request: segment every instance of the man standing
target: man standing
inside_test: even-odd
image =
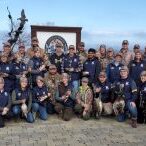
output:
[[[88,50],[88,57],[86,61],[84,62],[83,67],[83,73],[82,71],[83,76],[84,76],[88,77],[89,81],[89,84],[92,85],[92,83],[96,81],[97,77],[99,74],[101,70],[101,65],[99,61],[95,58],[95,51],[96,53],[95,49],[91,48]]]
[[[77,53],[79,56],[82,63],[84,63],[85,62],[87,58],[87,54],[85,50],[85,43],[83,42],[81,42],[78,47],[78,52]]]
[[[67,54],[64,58],[62,66],[62,72],[68,73],[70,77],[71,82],[74,88],[74,89],[75,94],[78,90],[79,86],[80,75],[82,68],[81,62],[79,56],[75,54],[75,47],[74,45],[70,45],[69,48],[69,54]]]
[[[44,54],[44,49],[40,48],[39,46],[39,42],[37,37],[33,37],[32,39],[31,48],[30,47],[27,51],[27,55],[30,59],[31,58],[34,56],[36,50],[39,50],[42,58]]]
[[[51,64],[54,64],[57,68],[57,72],[61,74],[61,65],[64,57],[63,50],[63,46],[60,44],[56,44],[56,51],[52,56],[51,54],[50,60]]]
[[[123,40],[122,45],[122,49],[119,51],[122,53],[123,59],[123,64],[127,66],[132,59],[133,59],[133,55],[131,51],[130,53],[128,46],[129,48],[129,44],[128,40]]]

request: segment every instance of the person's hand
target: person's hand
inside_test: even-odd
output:
[[[96,92],[99,93],[101,90],[101,88],[96,88]]]
[[[71,95],[71,91],[69,89],[66,93],[67,96],[70,96]]]
[[[136,104],[134,102],[130,102],[130,104],[132,107],[136,107]]]
[[[27,99],[23,99],[21,100],[23,105],[24,103],[25,105],[26,100]]]
[[[74,71],[74,68],[69,68],[69,71],[72,72]]]
[[[2,115],[6,115],[8,112],[9,110],[6,106],[3,110]]]
[[[41,65],[43,66],[40,66],[39,70],[41,71],[45,70],[45,65]]]
[[[48,93],[48,97],[52,96],[51,95],[51,93]]]
[[[84,104],[84,110],[87,111],[89,110],[89,105],[88,104]]]

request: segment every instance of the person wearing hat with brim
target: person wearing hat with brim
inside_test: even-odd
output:
[[[102,46],[101,44],[99,49],[100,55],[100,59],[99,60],[101,64],[101,68],[104,72],[106,69],[108,63],[107,58],[106,54],[107,56],[106,45],[102,44]]]
[[[56,102],[55,97],[56,92],[58,85],[61,80],[61,75],[57,72],[57,68],[54,64],[50,64],[48,72],[45,76],[45,82],[48,88],[49,88],[49,92],[51,93],[51,97],[50,97],[48,102],[47,103],[47,110],[48,114],[54,114],[55,112],[54,106]]]
[[[119,80],[120,76],[120,70],[122,66],[124,66],[122,63],[122,54],[120,53],[116,53],[114,59],[114,61],[112,63],[108,64],[107,68],[106,69],[107,77],[109,81],[109,82],[114,83],[114,82]]]
[[[99,61],[99,60],[96,59],[95,54],[96,53],[95,49],[91,48],[88,50],[88,59],[84,62],[83,67],[82,76],[87,77],[88,77],[89,81],[89,85],[92,86],[92,83],[96,81],[96,78],[99,74],[101,70],[101,65]]]
[[[26,53],[29,58],[32,58],[34,55],[36,50],[39,50],[42,58],[44,54],[44,49],[40,48],[39,45],[39,41],[37,37],[36,36],[31,38],[33,39],[30,41],[32,41],[31,46],[31,48],[27,49],[27,52]]]
[[[55,97],[56,101],[55,106],[55,110],[59,116],[60,117],[64,119],[62,120],[68,121],[72,118],[73,114],[74,102],[73,92],[73,88],[72,84],[69,83],[69,78],[70,78],[68,74],[66,73],[62,73],[61,78],[62,78],[60,83],[59,83],[57,88]]]
[[[49,92],[49,88],[46,86],[44,78],[40,76],[39,75],[36,79],[37,86],[33,88],[33,89],[32,93],[33,91],[32,111],[35,119],[36,115],[36,113],[39,113],[39,118],[42,120],[47,120],[48,116],[47,109],[47,105],[48,101],[51,96],[51,93]]]
[[[51,64],[53,64],[57,67],[57,71],[60,75],[61,73],[61,71],[63,70],[61,70],[63,59],[65,56],[63,52],[63,48],[62,44],[57,43],[55,47],[55,53],[50,56],[50,60]]]
[[[146,61],[146,47],[144,47],[143,59]]]
[[[138,52],[142,50],[140,50],[140,45],[139,44],[135,44],[133,48],[133,52],[136,53],[138,50]]]
[[[29,61],[29,59],[26,52],[25,44],[24,43],[20,43],[18,47],[18,51],[15,53],[17,54],[21,57],[21,61],[25,63],[26,65]]]
[[[141,81],[140,89],[140,93],[139,97],[141,98],[138,98],[138,120],[137,118],[138,123],[143,124],[141,123],[145,123],[146,125],[146,71],[142,71],[140,75]]]
[[[94,83],[94,94],[95,92],[94,101],[94,110],[95,118],[98,119],[99,119],[102,114],[106,116],[109,115],[111,115],[113,112],[112,104],[111,91],[111,83],[108,82],[106,72],[102,71],[97,78],[98,78],[98,81]]]
[[[142,71],[146,70],[146,63],[143,59],[142,54],[140,51],[136,51],[135,53],[135,57],[134,60],[130,61],[129,65],[128,66],[129,70],[129,74],[131,78],[135,81],[138,88],[139,88],[140,84],[140,75]]]
[[[15,57],[14,58],[14,54],[11,48],[11,44],[9,42],[5,42],[4,44],[3,42],[3,51],[2,52],[6,54],[7,54],[8,58],[8,59],[11,63]]]
[[[110,48],[107,49],[107,55],[106,53],[107,58],[106,56],[107,60],[107,64],[112,63],[114,60],[115,52],[114,54],[114,49],[110,47]]]
[[[4,84],[4,80],[1,76],[0,79],[0,128],[3,128],[5,126],[5,122],[4,121],[5,117],[9,115],[9,113],[11,106],[12,102],[11,104],[11,98],[10,94],[6,91],[5,92],[4,86],[5,82]]]
[[[93,93],[91,89],[88,85],[89,80],[87,79],[89,78],[83,77],[81,80],[82,85],[80,86],[78,91],[76,95],[76,104],[74,108],[76,114],[77,114],[85,120],[89,120],[90,116],[91,116],[92,108],[93,97]]]
[[[118,121],[122,122],[125,121],[126,115],[126,111],[128,111],[131,117],[131,126],[134,128],[138,127],[137,126],[137,111],[136,102],[135,104],[137,97],[137,89],[136,84],[129,76],[129,70],[127,66],[122,66],[120,70],[120,77],[119,81],[115,82],[114,85],[114,93],[116,94],[115,99],[115,103],[114,101],[113,108],[115,113]],[[121,111],[123,112],[119,112],[119,109],[125,109]],[[121,103],[122,101],[122,105]]]
[[[36,50],[34,51],[34,55],[30,60],[28,66],[28,70],[31,75],[31,84],[32,86],[36,86],[36,80],[37,76],[39,76],[44,77],[46,72],[46,66],[45,66],[43,58],[41,56],[41,52],[40,50]]]
[[[70,77],[70,82],[71,82],[74,89],[75,94],[78,91],[80,79],[81,72],[82,68],[82,64],[80,58],[76,53],[75,51],[75,47],[74,45],[70,45],[69,48],[69,53],[63,58],[62,67],[62,73],[68,73]]]
[[[0,76],[3,77],[4,81],[5,81],[5,85],[4,86],[5,90],[11,94],[13,89],[14,89],[14,82],[15,78],[14,71],[14,67],[12,63],[8,60],[8,56],[7,54],[3,52],[0,57]]]
[[[34,121],[34,119],[31,111],[32,101],[32,93],[30,87],[29,89],[28,80],[26,77],[21,77],[19,81],[19,87],[15,88],[12,93],[12,108],[13,118],[16,117],[14,118],[19,118],[21,114],[23,118],[25,118],[28,123],[33,123]]]
[[[84,63],[87,58],[87,53],[85,49],[85,43],[84,42],[80,42],[78,46],[77,55],[81,56],[80,57],[81,62]]]
[[[128,40],[123,40],[122,45],[122,49],[121,47],[120,53],[122,53],[123,58],[121,59],[123,59],[122,63],[127,66],[132,59],[134,58],[133,53],[134,52],[129,51],[129,44]]]

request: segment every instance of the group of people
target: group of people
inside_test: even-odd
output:
[[[122,43],[122,48],[117,54],[113,48],[107,49],[105,45],[101,45],[97,50],[91,48],[86,52],[84,41],[82,42],[75,48],[74,44],[68,47],[68,54],[64,54],[63,47],[60,43],[57,43],[55,47],[55,53],[51,54],[46,54],[43,49],[39,47],[39,42],[37,37],[33,37],[32,40],[31,48],[26,50],[24,43],[20,43],[17,52],[13,53],[11,49],[11,44],[8,42],[4,43],[3,48],[0,54],[0,127],[4,127],[4,120],[8,118],[13,118],[15,119],[22,118],[31,123],[35,122],[36,116],[43,120],[47,120],[49,115],[56,114],[64,120],[68,121],[72,118],[74,114],[83,119],[88,120],[92,117],[98,119],[102,116],[115,116],[118,122],[122,122],[129,118],[131,119],[131,126],[136,129],[137,125],[137,121],[141,123],[146,123],[146,48],[144,53],[138,44],[134,45],[133,51],[128,50],[129,43],[126,39]]]

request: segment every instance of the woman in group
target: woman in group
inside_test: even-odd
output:
[[[92,110],[92,104],[93,98],[93,94],[91,89],[88,85],[88,78],[84,77],[83,77],[81,81],[82,81],[82,85],[79,87],[79,91],[77,92],[76,99],[75,112],[85,120],[88,120],[90,118]]]
[[[43,120],[47,120],[48,116],[47,109],[47,103],[49,99],[49,98],[51,95],[49,92],[48,88],[45,84],[44,78],[40,76],[39,75],[36,79],[36,86],[37,87],[33,88],[33,98],[32,109],[34,117],[34,119],[36,114],[38,111],[40,119]]]
[[[73,111],[74,103],[73,90],[72,86],[69,82],[69,75],[67,73],[63,73],[61,77],[62,77],[61,81],[58,86],[57,89],[55,97],[56,99],[55,109],[56,111],[59,115],[60,116],[66,121],[69,121],[71,119]]]
[[[4,118],[7,114],[8,115],[11,105],[11,98],[8,92],[6,90],[5,92],[4,85],[4,80],[1,76],[0,78],[0,128],[4,127],[5,126],[4,122]]]
[[[146,71],[142,71],[140,75],[141,80],[140,91],[140,98],[138,100],[138,123],[146,123]]]
[[[32,94],[30,89],[28,85],[28,79],[25,77],[21,77],[20,79],[20,83],[19,87],[15,89],[12,93],[12,111],[14,116],[18,118],[20,116],[25,118],[27,122],[32,123],[34,122],[34,120],[33,116],[31,112],[32,100]]]
[[[99,118],[101,114],[107,115],[111,115],[113,111],[112,109],[112,105],[111,90],[111,85],[108,81],[107,78],[106,73],[102,71],[103,72],[100,72],[98,79],[98,80],[94,85],[95,98],[94,99],[94,107],[95,117],[98,119]]]

